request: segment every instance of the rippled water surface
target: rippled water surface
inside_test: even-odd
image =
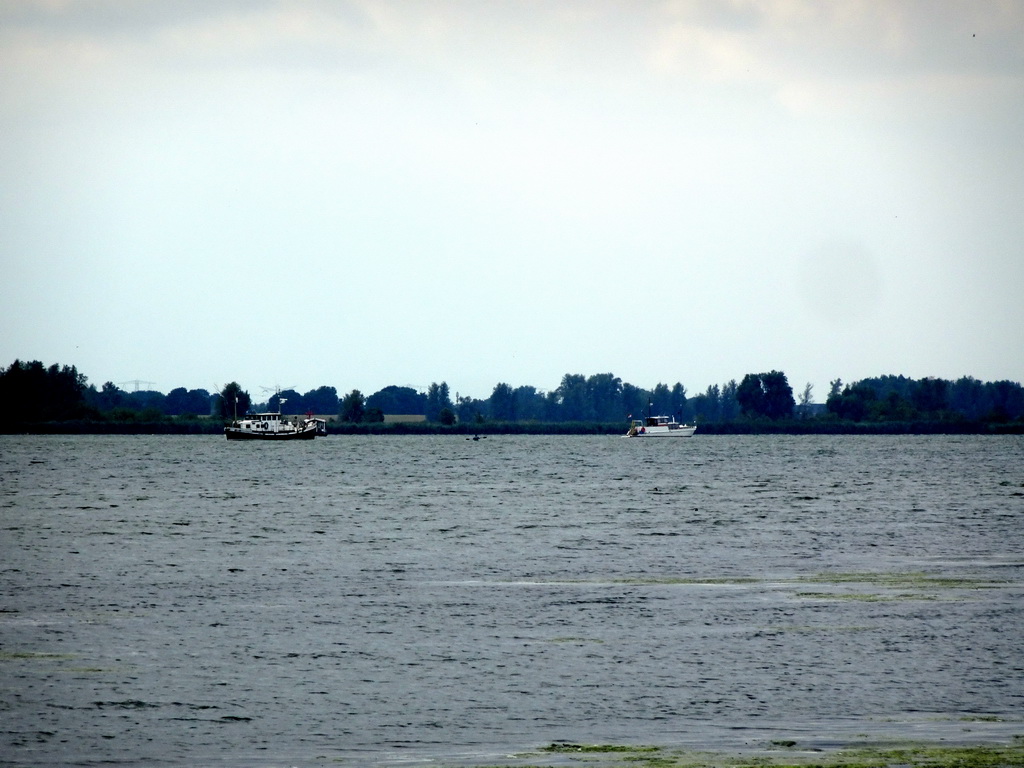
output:
[[[0,447],[0,764],[47,766],[81,764],[380,765],[406,761],[497,762],[555,740],[731,747],[780,738],[826,741],[873,735],[968,739],[1024,733],[1024,440],[1018,437],[698,437],[634,442],[613,437],[330,437],[307,443],[249,444],[208,437],[1,437]]]

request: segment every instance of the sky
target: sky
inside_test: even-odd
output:
[[[812,383],[814,400],[823,403],[831,383],[882,375],[1024,381],[1024,3],[1018,1],[584,0],[553,1],[295,0],[0,0],[0,367],[19,359],[74,365],[95,385],[141,381],[163,392],[179,387],[213,389],[235,380],[258,399],[269,388],[361,390],[447,382],[453,395],[487,398],[498,382],[554,390],[565,374],[611,373],[639,387],[682,382],[692,395],[750,373],[783,370],[797,394]]]

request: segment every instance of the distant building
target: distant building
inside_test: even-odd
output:
[[[797,404],[794,409],[794,416],[799,419],[816,418],[823,416],[827,414],[827,408],[826,404],[811,403],[804,405]]]

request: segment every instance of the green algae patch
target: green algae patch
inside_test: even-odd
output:
[[[731,577],[702,577],[641,575],[600,578],[513,582],[526,584],[575,586],[581,585],[652,586],[712,586],[735,587],[751,586],[782,587],[800,585],[848,585],[865,584],[881,588],[924,591],[959,589],[990,589],[1003,587],[1011,582],[960,577],[950,577],[918,572],[825,572],[786,578],[752,577],[743,576]]]
[[[554,753],[647,753],[660,751],[660,747],[648,746],[638,746],[603,744],[580,744],[568,742],[555,742],[541,749],[541,752]]]
[[[538,751],[551,757],[551,762],[533,762],[539,754],[516,756],[523,761],[512,764],[521,768],[554,768],[558,766],[594,766],[598,768],[925,768],[1024,768],[1024,738],[1016,738],[1013,746],[940,746],[925,744],[901,744],[897,746],[854,747],[828,750],[801,747],[795,740],[779,738],[770,742],[762,752],[724,753],[672,749],[665,747],[555,742]]]
[[[497,584],[519,584],[561,586],[599,586],[603,585],[618,586],[744,586],[777,583],[777,581],[754,577],[710,577],[706,578],[692,577],[657,576],[614,576],[605,578],[597,577],[585,579],[568,579],[503,581],[489,582]]]
[[[933,601],[939,599],[934,595],[904,593],[888,595],[873,593],[812,592],[811,592],[796,592],[796,598],[819,600],[842,600],[866,602],[926,601]]]
[[[853,588],[862,587],[865,591],[797,591],[794,596],[801,599],[840,601],[883,602],[954,600],[963,599],[963,590],[979,590],[1003,587],[1006,582],[996,582],[969,578],[936,576],[920,572],[827,572],[790,580],[786,583],[797,585],[816,585]]]
[[[877,631],[877,629],[863,625],[820,625],[816,626],[800,625],[767,625],[760,628],[760,632],[777,634],[786,633],[835,633],[844,632],[848,633],[857,632],[868,632]]]
[[[996,582],[985,580],[936,576],[920,572],[855,572],[851,573],[841,572],[831,573],[827,572],[810,576],[804,577],[793,580],[800,583],[844,584],[863,583],[891,588],[914,589],[979,589],[1003,586],[1005,582]]]
[[[724,578],[659,577],[658,577],[630,577],[626,578],[617,578],[609,579],[606,583],[619,585],[656,586],[739,586],[766,583],[763,579],[748,577]]]
[[[1007,582],[957,577],[938,576],[921,572],[826,572],[817,574],[780,579],[748,577],[714,578],[666,577],[635,577],[610,579],[604,583],[637,585],[727,586],[826,584],[835,585],[866,584],[891,589],[916,590],[971,589],[995,588],[1005,586]]]
[[[831,764],[844,768],[873,768],[877,766],[909,766],[923,768],[1018,768],[1024,765],[1024,746],[1017,745],[1004,747],[992,746],[982,746],[944,747],[922,745],[883,749],[872,748],[843,750],[835,755],[840,762]]]
[[[41,661],[64,660],[76,658],[73,654],[61,653],[25,652],[12,652],[0,651],[0,661],[11,661],[20,660]]]

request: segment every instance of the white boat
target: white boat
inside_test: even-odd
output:
[[[240,420],[236,420],[229,426],[224,429],[227,440],[296,440],[313,439],[319,435],[326,435],[326,420],[310,416],[301,420],[290,421],[279,413],[268,413],[250,414]]]
[[[691,437],[697,429],[696,425],[681,424],[675,421],[674,417],[664,416],[648,416],[644,419],[632,421],[630,429],[623,437]]]

